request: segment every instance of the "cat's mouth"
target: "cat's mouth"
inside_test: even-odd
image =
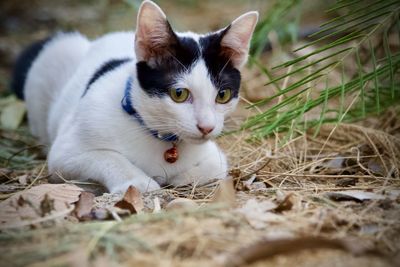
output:
[[[206,142],[210,140],[211,139],[213,139],[213,136],[189,136],[181,138],[185,140],[188,142],[196,144],[201,144]]]

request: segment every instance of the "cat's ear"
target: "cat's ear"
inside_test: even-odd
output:
[[[221,41],[221,45],[222,53],[231,60],[233,66],[237,68],[241,68],[247,61],[251,38],[258,20],[258,11],[252,11],[242,15],[236,19],[226,28],[226,32],[223,37]]]
[[[135,40],[135,50],[138,61],[148,61],[151,59],[166,56],[171,46],[177,42],[176,37],[164,13],[158,5],[151,1],[146,0],[141,5],[138,13]]]

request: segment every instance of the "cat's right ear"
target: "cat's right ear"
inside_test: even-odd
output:
[[[176,36],[167,20],[166,16],[159,6],[154,3],[154,2],[146,0],[141,5],[138,13],[135,40],[135,48],[136,56],[138,61],[150,61],[153,59],[157,59],[169,56],[171,46],[177,42]]]

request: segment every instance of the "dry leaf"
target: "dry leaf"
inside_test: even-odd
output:
[[[82,189],[75,185],[69,184],[45,184],[41,185],[35,186],[27,190],[16,193],[11,197],[5,200],[0,203],[0,228],[13,228],[28,225],[42,221],[44,215],[48,214],[52,215],[57,214],[61,216],[67,215],[69,210],[71,209],[71,205],[79,199]]]
[[[16,129],[21,123],[23,119],[26,109],[24,102],[20,101],[21,100],[17,100],[7,105],[2,111],[0,119],[1,125],[6,128],[11,129]]]
[[[386,175],[385,172],[384,168],[381,163],[376,161],[375,159],[370,159],[368,162],[368,169],[373,173],[377,175],[384,176]]]
[[[18,177],[17,176],[18,182],[22,185],[27,185],[27,182],[28,176],[29,175],[26,174],[22,175]]]
[[[344,191],[328,192],[324,194],[329,198],[333,200],[340,201],[352,200],[362,202],[360,201],[371,200],[378,200],[386,198],[382,195],[370,192],[368,192],[357,190],[347,190],[349,191]]]
[[[276,212],[280,212],[278,213],[285,211],[291,210],[293,206],[293,202],[292,197],[293,199],[293,194],[290,193],[282,200],[274,210]]]
[[[277,205],[271,201],[262,201],[258,202],[257,200],[253,199],[249,199],[244,206],[235,210],[242,214],[253,228],[258,229],[262,229],[266,227],[268,223],[275,222],[279,222],[283,220],[283,216],[275,214],[269,211],[276,209]]]
[[[321,164],[324,167],[332,169],[341,169],[343,167],[345,158],[341,156],[338,156],[325,162]]]
[[[166,210],[170,210],[185,209],[194,209],[198,208],[198,204],[192,200],[191,199],[183,198],[177,198],[173,200],[166,205]]]
[[[235,191],[232,179],[227,179],[223,180],[220,180],[217,188],[212,200],[212,203],[218,204],[222,204],[228,207],[234,207],[236,202]]]
[[[156,196],[154,199],[153,203],[154,203],[153,213],[159,213],[161,210],[161,206],[159,198]]]
[[[80,194],[79,199],[75,204],[74,215],[80,220],[89,220],[93,217],[91,213],[94,203],[94,198],[95,198],[94,194],[85,191]]]
[[[133,186],[130,186],[125,193],[123,199],[119,201],[115,204],[115,207],[122,208],[120,209],[128,210],[133,214],[139,213],[143,210],[144,206],[143,200],[140,191]]]
[[[93,219],[98,220],[105,220],[110,218],[110,213],[107,209],[103,208],[94,208],[92,211],[92,213]]]

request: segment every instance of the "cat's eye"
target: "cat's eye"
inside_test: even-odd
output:
[[[171,99],[178,103],[180,103],[184,102],[188,99],[190,95],[190,91],[186,88],[173,88],[169,90],[169,92]]]
[[[228,103],[231,99],[232,97],[232,93],[231,89],[227,88],[225,89],[223,89],[219,90],[216,98],[216,102],[220,104],[224,104]]]

